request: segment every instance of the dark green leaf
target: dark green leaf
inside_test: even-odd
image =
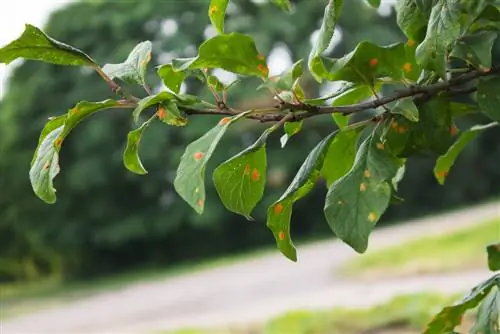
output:
[[[491,119],[495,121],[500,122],[500,94],[498,93],[500,89],[500,77],[494,77],[489,79],[481,78],[477,87],[477,102],[482,113]]]
[[[204,181],[206,165],[220,140],[222,138],[230,124],[246,116],[250,112],[245,112],[233,117],[225,117],[213,128],[200,138],[188,145],[181,159],[174,182],[175,189],[180,196],[199,214],[203,213],[205,202],[205,186]]]
[[[263,78],[267,78],[269,71],[264,57],[258,53],[254,40],[249,36],[239,33],[234,32],[229,34],[216,36],[206,41],[200,46],[198,56],[193,58],[183,59],[174,59],[172,63],[174,70],[179,71],[190,69],[221,68],[231,72],[244,75],[257,76]]]
[[[250,215],[252,211],[260,201],[263,195],[266,181],[267,160],[266,153],[266,140],[272,130],[268,129],[262,135],[255,143],[246,149],[217,167],[213,174],[213,179],[215,187],[224,206],[230,211],[243,215],[249,220],[253,220]]]
[[[212,24],[220,34],[224,34],[224,19],[226,11],[227,6],[229,2],[229,0],[211,0],[208,12],[209,17]]]
[[[280,138],[281,147],[284,148],[290,138],[300,132],[301,129],[303,124],[303,120],[296,122],[286,122],[284,125],[285,134]]]
[[[160,120],[165,123],[169,125],[176,126],[186,126],[188,122],[187,115],[179,109],[175,103],[171,101],[167,101],[162,103],[158,110],[157,114]]]
[[[414,42],[416,41],[420,42],[424,39],[426,31],[428,19],[431,11],[428,12],[419,7],[419,0],[398,0],[396,3],[397,23],[406,36]]]
[[[308,194],[317,182],[328,149],[337,132],[334,132],[324,139],[311,151],[287,189],[279,199],[268,208],[267,215],[267,226],[272,232],[276,240],[277,245],[281,252],[288,258],[293,261],[297,260],[296,250],[291,239],[290,232],[290,222],[292,211],[293,203]]]
[[[367,1],[372,7],[377,8],[380,6],[381,0],[367,0]]]
[[[145,85],[145,75],[148,63],[151,59],[151,55],[152,43],[149,41],[144,41],[135,46],[124,63],[116,64],[106,64],[102,69],[111,79],[118,78],[128,82],[137,83],[140,85]]]
[[[398,159],[381,143],[379,138],[372,134],[363,143],[358,150],[354,164],[349,172],[331,185],[326,197],[325,210],[325,215],[329,225],[337,236],[359,253],[365,252],[367,248],[369,235],[377,222],[388,206],[391,198],[391,187],[389,183],[396,174],[402,162]]]
[[[361,133],[361,128],[354,129],[346,130],[340,132],[331,143],[321,171],[321,176],[326,179],[328,187],[334,182],[345,175],[352,167],[356,154],[357,145],[360,133]]]
[[[500,270],[500,243],[497,244],[487,245],[488,262],[488,266],[491,271],[496,271]]]
[[[93,59],[83,52],[71,46],[58,41],[48,36],[35,26],[26,24],[25,29],[21,36],[17,39],[0,49],[0,63],[8,64],[18,58],[23,58],[31,60],[36,60],[61,65],[69,65],[90,66],[95,67],[97,66]]]
[[[500,333],[500,299],[499,286],[497,285],[488,295],[482,302],[479,307],[476,316],[476,321],[473,327],[469,333],[474,334],[496,334]]]
[[[460,324],[463,316],[467,310],[475,308],[488,294],[491,290],[499,281],[499,275],[496,275],[474,287],[468,296],[467,296],[461,301],[452,306],[443,308],[433,319],[428,325],[423,334],[438,334],[451,332],[454,328]]]
[[[450,110],[453,117],[454,118],[461,117],[470,114],[472,114],[480,112],[478,105],[466,103],[452,102],[450,104]]]
[[[293,8],[291,3],[290,0],[271,0],[271,2],[275,4],[277,6],[284,11],[288,13],[291,13]]]
[[[497,37],[498,33],[494,31],[481,31],[475,34],[466,36],[458,40],[451,54],[451,56],[465,60],[466,62],[482,69],[488,69],[491,67],[492,47]]]
[[[157,72],[160,77],[167,88],[168,88],[175,93],[178,94],[180,90],[181,85],[186,78],[186,73],[178,71],[174,71],[171,64],[167,64],[160,67]]]
[[[141,175],[148,174],[142,163],[139,157],[139,151],[138,153],[139,146],[143,133],[147,126],[148,126],[149,122],[144,122],[140,127],[134,130],[129,132],[127,138],[127,144],[123,156],[123,161],[126,168],[130,171],[137,174]]]
[[[399,100],[391,110],[391,113],[403,115],[404,117],[413,122],[418,122],[419,118],[419,114],[418,109],[414,102],[413,103],[413,98],[404,98],[406,99]]]
[[[329,0],[324,12],[324,16],[318,37],[314,44],[312,49],[309,55],[308,66],[311,73],[316,80],[320,82],[324,76],[325,69],[320,56],[327,48],[331,42],[334,34],[336,25],[340,15],[344,0]]]
[[[172,100],[174,96],[170,93],[166,91],[164,91],[154,95],[148,96],[140,100],[137,104],[137,106],[133,112],[133,117],[136,123],[137,122],[138,122],[140,115],[143,111],[149,107],[163,103]]]
[[[438,158],[434,170],[434,174],[436,178],[440,184],[444,184],[446,178],[457,157],[469,142],[476,138],[478,134],[490,128],[499,125],[495,122],[485,125],[477,125],[472,127],[466,131],[463,132],[454,144],[450,147],[446,153]]]

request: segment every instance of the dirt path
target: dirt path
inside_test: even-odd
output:
[[[370,284],[344,281],[334,275],[335,269],[355,254],[350,248],[338,241],[331,240],[298,248],[299,263],[292,263],[277,253],[244,261],[228,266],[154,282],[146,282],[129,285],[118,291],[103,293],[47,310],[6,321],[0,329],[0,334],[56,333],[148,333],[157,330],[191,326],[208,326],[262,320],[285,311],[294,309],[339,306],[363,306],[384,301],[398,294],[433,289],[443,293],[465,290],[489,275],[487,271],[463,273],[451,280],[446,275],[417,277],[403,280],[387,280]],[[500,217],[500,203],[496,202],[465,210],[413,221],[393,227],[378,230],[373,233],[370,244],[370,250],[429,234],[437,234],[468,226],[485,219]]]

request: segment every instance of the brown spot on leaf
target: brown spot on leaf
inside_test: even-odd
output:
[[[370,212],[368,216],[368,220],[373,223],[374,222],[376,221],[377,217],[377,216],[374,212]]]
[[[363,174],[365,178],[369,178],[371,176],[371,172],[367,169],[366,169]]]
[[[396,129],[397,129],[398,125],[398,123],[396,121],[392,120],[390,124],[391,128]]]
[[[255,169],[253,169],[251,176],[252,181],[256,181],[255,182],[260,180],[260,178],[261,174],[260,174],[259,170]]]
[[[283,210],[283,205],[280,203],[279,203],[274,206],[274,213],[277,215],[281,214]]]
[[[224,125],[228,123],[231,119],[230,117],[226,117],[222,118],[219,122],[219,125]]]
[[[63,139],[60,137],[58,137],[55,141],[55,145],[56,147],[60,147],[62,143]]]
[[[197,152],[194,154],[194,158],[195,160],[199,160],[203,158],[204,157],[204,153],[200,152]]]
[[[201,207],[204,205],[204,201],[201,199],[197,201],[197,205]]]
[[[372,68],[373,67],[377,66],[378,62],[378,59],[376,58],[372,58],[371,60],[370,58],[369,64]]]
[[[285,233],[282,231],[280,231],[278,236],[279,238],[279,240],[283,241],[285,238]]]
[[[440,171],[436,173],[437,176],[441,178],[446,178],[448,176],[449,172],[450,171]]]
[[[384,144],[380,142],[376,144],[376,147],[381,150],[384,150]]]
[[[360,186],[360,191],[362,192],[366,191],[367,188],[365,183],[361,183]]]
[[[263,76],[267,77],[269,73],[269,70],[267,66],[262,64],[259,64],[257,67],[257,68],[263,75]]]
[[[450,132],[451,136],[456,136],[458,134],[459,130],[454,124],[450,129]]]
[[[408,73],[412,71],[413,67],[411,63],[406,63],[403,65],[403,69],[405,73]]]
[[[410,38],[407,42],[407,44],[410,48],[411,47],[415,46],[415,41],[411,39]]]
[[[43,167],[44,170],[48,170],[50,166],[51,165],[47,162],[46,162]]]
[[[218,10],[217,6],[213,6],[209,8],[209,15],[211,16],[215,14]]]
[[[408,129],[404,126],[399,126],[397,130],[399,134],[404,134],[407,130]]]
[[[258,56],[257,54],[257,59],[260,60],[264,60],[265,59],[264,55],[260,54]]]
[[[158,117],[162,120],[165,118],[166,114],[166,112],[164,108],[163,107],[159,107],[159,108],[157,112]]]
[[[251,168],[248,163],[247,165],[246,163],[243,173],[245,175],[249,175],[250,173]]]

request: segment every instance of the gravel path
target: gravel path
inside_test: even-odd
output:
[[[334,275],[335,269],[357,253],[339,241],[331,240],[298,247],[299,262],[295,263],[288,261],[278,253],[242,261],[235,264],[158,281],[138,283],[126,286],[119,290],[95,295],[53,308],[6,321],[0,327],[0,334],[75,333],[149,333],[157,330],[191,326],[212,326],[262,320],[285,311],[301,308],[316,308],[338,306],[366,306],[384,301],[398,294],[428,290],[432,284],[434,290],[445,293],[467,289],[489,275],[488,271],[470,272],[461,274],[428,276],[380,281],[369,284],[345,281]],[[466,227],[485,219],[500,217],[500,203],[496,202],[464,210],[417,220],[396,226],[377,230],[373,233],[370,243],[370,250],[429,234],[447,233],[451,230]]]

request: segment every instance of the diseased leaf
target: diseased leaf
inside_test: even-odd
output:
[[[270,128],[263,133],[254,144],[222,164],[216,168],[213,174],[213,179],[215,187],[224,206],[230,211],[243,215],[249,220],[254,220],[250,215],[252,211],[262,198],[264,192],[266,180],[267,163],[266,150],[266,142],[267,138],[271,132]]]
[[[224,34],[224,19],[226,11],[227,6],[230,0],[211,0],[210,3],[208,13],[211,22],[214,27],[220,34]]]
[[[198,56],[193,58],[175,59],[171,62],[174,70],[179,71],[190,69],[221,68],[234,73],[245,75],[267,78],[269,71],[264,56],[258,53],[254,40],[249,36],[239,33],[234,32],[229,34],[216,36],[206,41],[200,46]]]
[[[133,117],[136,123],[137,122],[138,122],[140,116],[143,111],[148,108],[154,105],[158,105],[171,100],[174,98],[174,95],[166,91],[164,91],[154,95],[148,96],[140,100],[137,104],[137,106],[133,112]]]
[[[291,3],[290,0],[271,0],[271,2],[287,13],[291,13],[293,8]]]
[[[466,62],[482,69],[488,69],[491,67],[492,47],[499,33],[495,31],[480,31],[480,32],[460,38],[457,42],[452,51],[451,56],[465,60]]]
[[[369,236],[375,225],[388,206],[391,198],[391,187],[389,183],[396,174],[402,164],[401,160],[396,158],[382,143],[378,137],[371,134],[362,144],[358,150],[354,164],[349,172],[331,185],[327,193],[324,211],[327,220],[330,227],[337,236],[360,254],[367,250]]]
[[[124,81],[135,83],[141,85],[145,85],[145,75],[148,63],[151,59],[152,42],[148,41],[144,41],[135,46],[124,63],[116,64],[106,64],[102,69],[111,79],[118,78]]]
[[[488,262],[488,266],[491,271],[496,271],[500,270],[500,243],[496,243],[498,244],[487,245]]]
[[[180,92],[181,83],[182,84],[186,78],[185,72],[178,71],[174,71],[171,64],[166,64],[158,68],[157,72],[160,77],[167,88],[177,94]]]
[[[326,179],[328,188],[329,186],[340,178],[347,174],[352,167],[356,154],[358,140],[361,133],[361,128],[354,129],[350,129],[339,132],[330,145],[324,162],[321,171],[321,176]]]
[[[94,113],[101,110],[115,107],[120,106],[120,103],[116,101],[111,99],[107,99],[107,100],[96,102],[81,101],[74,107],[68,111],[64,126],[64,129],[61,135],[63,139],[83,120]]]
[[[67,116],[66,114],[54,117],[50,117],[48,121],[44,126],[39,137],[39,140],[32,159],[30,166],[33,166],[38,154],[38,150],[41,144],[44,140],[47,135],[48,135],[56,129],[62,126],[63,126]]]
[[[187,115],[179,109],[175,103],[171,101],[166,101],[160,105],[159,110],[158,108],[157,114],[160,120],[165,123],[169,125],[176,126],[186,126],[188,122]]]
[[[300,132],[301,129],[303,124],[303,120],[296,122],[286,122],[284,125],[285,134],[280,138],[281,147],[284,148],[290,138]]]
[[[406,118],[412,122],[418,122],[419,120],[419,114],[418,109],[414,102],[413,103],[413,98],[404,98],[406,99],[399,100],[391,110],[390,112],[394,114],[398,114],[402,115]]]
[[[472,334],[498,334],[500,331],[500,300],[499,285],[493,288],[487,296],[481,303],[478,309],[476,316],[476,321],[473,327],[469,333]]]
[[[126,168],[130,171],[137,174],[142,175],[147,174],[147,171],[144,167],[139,157],[139,153],[138,151],[140,142],[144,131],[149,124],[149,122],[144,122],[140,127],[134,130],[129,132],[127,138],[127,144],[123,156],[123,161]]]
[[[500,77],[494,77],[489,79],[481,78],[477,87],[477,102],[482,113],[491,119],[495,121],[500,122],[500,94],[498,94],[500,87]]]
[[[174,182],[175,189],[180,196],[199,214],[203,213],[205,202],[205,185],[204,181],[206,165],[220,140],[225,133],[230,124],[246,116],[250,111],[231,117],[225,117],[213,128],[201,137],[187,146],[179,164]]]
[[[59,65],[89,66],[96,67],[97,65],[94,60],[82,51],[64,43],[58,41],[48,36],[38,28],[29,24],[25,24],[25,29],[21,36],[4,47],[0,48],[0,63],[8,64],[18,58],[23,58],[31,60],[36,60]]]
[[[328,148],[337,133],[336,131],[322,140],[309,154],[289,186],[280,198],[268,208],[267,215],[267,226],[272,232],[276,240],[277,245],[281,252],[288,258],[293,261],[297,260],[296,250],[291,239],[290,232],[290,222],[292,211],[293,203],[308,194],[314,186],[320,175],[320,173]]]
[[[427,327],[423,334],[438,334],[452,332],[454,328],[460,324],[463,316],[467,310],[475,308],[489,293],[495,285],[499,284],[500,275],[496,275],[474,287],[470,293],[461,301],[452,306],[445,307],[439,312],[427,326]]]
[[[334,35],[336,25],[340,15],[344,0],[330,0],[325,8],[322,24],[317,38],[309,55],[308,66],[311,73],[315,79],[320,83],[324,77],[323,74],[326,70],[320,56],[328,47]]]
[[[434,174],[436,178],[440,184],[444,184],[446,178],[457,157],[467,144],[478,136],[482,132],[488,129],[498,125],[498,123],[494,122],[486,125],[477,125],[472,127],[466,131],[463,132],[454,144],[450,147],[446,153],[438,158],[436,164],[434,168]]]

